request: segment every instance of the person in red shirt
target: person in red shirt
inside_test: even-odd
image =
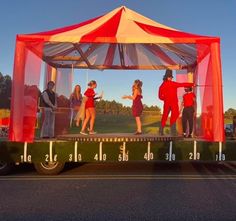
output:
[[[172,70],[167,69],[165,74],[163,78],[163,82],[159,88],[158,96],[160,100],[164,101],[163,110],[163,114],[162,116],[160,129],[159,131],[160,135],[164,135],[163,131],[169,114],[171,111],[170,123],[172,136],[175,132],[175,123],[179,115],[179,110],[177,93],[177,89],[180,87],[191,87],[195,84],[191,83],[181,83],[173,81],[171,80],[173,79]]]
[[[82,130],[81,128],[80,134],[84,135],[88,135],[85,131],[87,124],[90,120],[89,134],[96,134],[96,132],[94,132],[94,126],[96,115],[95,107],[95,103],[94,101],[101,98],[101,96],[99,97],[95,97],[96,94],[94,90],[97,86],[97,85],[96,81],[92,80],[88,83],[89,88],[86,90],[84,94],[86,98],[85,107],[85,117],[84,121],[82,125]]]
[[[192,138],[193,127],[194,111],[195,101],[196,97],[194,93],[192,92],[192,88],[190,87],[186,88],[185,87],[185,92],[186,92],[183,96],[183,107],[182,118],[183,136],[186,137]],[[187,124],[188,126],[188,137],[186,133],[187,129]]]

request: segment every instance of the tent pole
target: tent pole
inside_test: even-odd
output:
[[[84,54],[82,50],[79,46],[78,44],[74,44],[75,49],[77,50],[87,65],[89,69],[92,69],[93,68],[85,54]]]
[[[72,107],[70,113],[71,113],[70,116],[71,114],[70,119],[70,127],[72,127],[73,118],[74,114],[74,111]],[[72,77],[71,78],[73,84],[74,71],[73,62],[71,68]],[[72,87],[72,91],[73,93],[73,89]]]

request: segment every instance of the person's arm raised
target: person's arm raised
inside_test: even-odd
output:
[[[121,98],[126,99],[135,100],[135,99],[138,94],[138,90],[136,89],[135,88],[134,93],[133,95],[126,95]]]
[[[175,82],[178,88],[179,87],[192,87],[196,85],[194,83],[184,82],[183,83]]]

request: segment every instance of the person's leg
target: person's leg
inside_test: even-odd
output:
[[[142,132],[142,126],[140,117],[135,117],[137,129],[137,132],[140,133]]]
[[[171,110],[169,104],[164,103],[163,110],[163,112],[161,120],[161,124],[159,128],[159,135],[162,135],[160,136],[164,135],[164,128],[166,124],[167,119],[170,111]]]
[[[194,110],[191,106],[191,108],[189,108],[188,118],[189,126],[189,135],[192,135],[193,129],[193,124],[194,114]]]
[[[85,132],[85,129],[90,118],[90,114],[89,109],[90,108],[86,109],[85,116],[85,121],[84,119],[82,127],[81,132]]]
[[[78,115],[80,107],[81,106],[76,106],[73,110],[73,114],[74,112],[73,116],[74,122],[75,120],[75,124],[78,128],[79,127],[80,121],[80,119]]]
[[[161,120],[161,124],[162,128],[164,128],[166,124],[167,119],[170,111],[170,107],[169,104],[164,103],[163,110],[163,112]]]
[[[175,104],[171,106],[171,113],[170,122],[170,126],[172,126],[176,121],[179,116],[179,108],[178,104]]]
[[[187,123],[186,108],[183,109],[182,118],[182,123],[183,131],[183,135],[186,136],[187,124]]]
[[[171,108],[171,115],[170,119],[171,135],[175,136],[176,135],[177,135],[176,125],[176,121],[179,116],[179,107],[177,102],[176,104],[172,105]]]
[[[96,113],[95,108],[89,108],[90,116],[91,116],[90,123],[90,132],[94,132],[94,126],[96,115]]]
[[[50,124],[49,120],[50,116],[49,117],[50,111],[50,109],[48,108],[44,108],[44,119],[41,131],[41,137],[49,137],[49,124]]]

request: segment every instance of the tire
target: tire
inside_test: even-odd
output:
[[[11,172],[13,168],[13,164],[11,163],[1,162],[0,160],[0,175],[6,175],[10,173]]]
[[[42,162],[38,163],[34,163],[34,166],[38,174],[45,175],[56,175],[58,174],[63,170],[65,163],[57,162]]]

